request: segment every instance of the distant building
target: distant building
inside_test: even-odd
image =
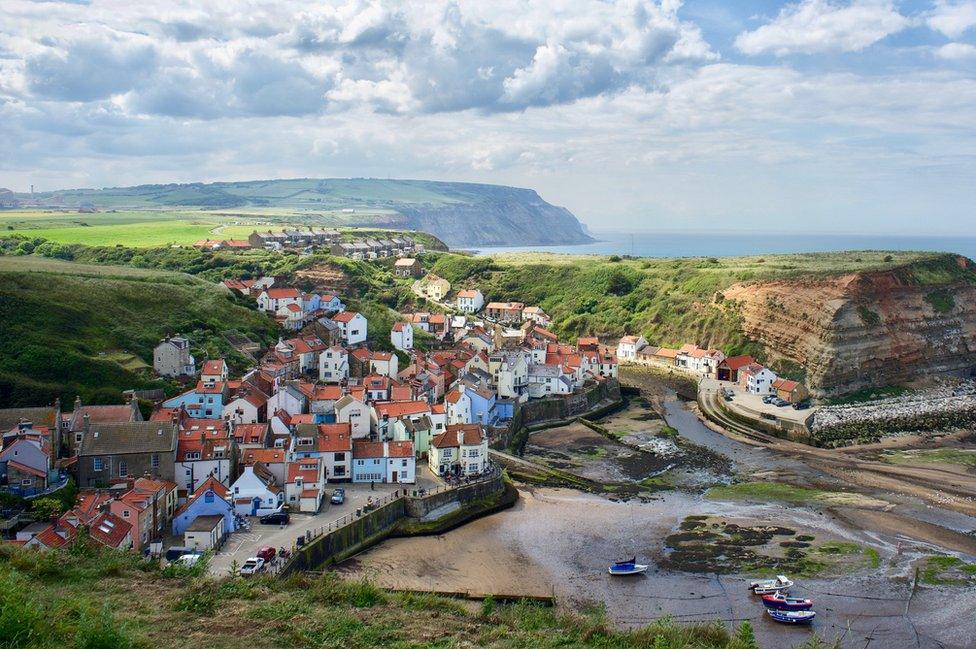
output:
[[[480,290],[476,289],[465,289],[458,292],[457,297],[457,309],[465,313],[477,313],[484,305],[484,297]]]
[[[420,277],[422,273],[422,268],[420,263],[417,259],[411,258],[400,258],[394,264],[394,272],[397,277]]]
[[[391,327],[391,342],[395,348],[401,351],[408,352],[413,349],[413,329],[410,323],[398,322]]]
[[[164,338],[154,349],[153,360],[153,367],[158,375],[170,377],[193,376],[196,372],[195,358],[190,354],[190,341],[183,337],[176,336]]]

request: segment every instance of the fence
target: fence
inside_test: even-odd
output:
[[[492,464],[487,472],[477,477],[427,491],[415,490],[412,496],[405,490],[398,490],[373,502],[371,506],[353,512],[319,527],[307,530],[299,542],[294,543],[288,560],[273,567],[272,574],[288,575],[296,571],[313,569],[342,560],[388,535],[405,518],[423,516],[446,503],[455,500],[468,502],[501,490],[504,486],[500,467]]]

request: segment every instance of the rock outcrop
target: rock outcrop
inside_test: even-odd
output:
[[[764,282],[736,284],[723,291],[723,307],[739,311],[745,335],[765,345],[769,362],[788,361],[806,368],[806,382],[816,396],[834,396],[883,385],[902,384],[927,375],[967,371],[976,366],[976,271],[971,260],[951,255],[940,255],[895,269],[835,276],[821,276]]]

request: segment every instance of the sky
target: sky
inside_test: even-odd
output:
[[[3,0],[0,11],[0,185],[17,191],[159,183],[299,177],[388,177],[497,183],[534,188],[549,202],[567,207],[593,230],[719,229],[906,234],[976,234],[976,0],[802,0],[798,2],[694,0],[468,0],[308,2],[263,0],[78,2]]]

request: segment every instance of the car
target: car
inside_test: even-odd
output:
[[[197,564],[203,555],[197,554],[185,554],[178,558],[174,563],[181,566],[186,567],[191,567]]]
[[[785,400],[780,398],[776,398],[773,402],[774,406],[781,407],[788,406],[789,402]]]
[[[260,517],[259,521],[261,524],[276,525],[288,524],[290,521],[290,517],[287,511],[280,511],[269,514]]]
[[[765,404],[769,404],[773,401],[778,398],[774,395],[767,395],[762,397],[762,402]]]
[[[181,558],[182,556],[195,553],[195,551],[191,548],[180,546],[174,546],[167,549],[164,556],[167,562],[174,562]]]
[[[330,499],[331,504],[338,505],[343,504],[345,499],[345,490],[341,488],[336,488],[333,492]]]
[[[265,561],[258,557],[251,557],[244,562],[239,571],[240,575],[244,576],[257,574],[263,570],[265,566]]]
[[[802,402],[793,403],[791,407],[795,410],[804,410],[810,408],[810,403],[805,401],[800,401]]]
[[[256,554],[257,557],[265,562],[269,562],[275,558],[276,554],[276,548],[269,546],[263,546]]]

